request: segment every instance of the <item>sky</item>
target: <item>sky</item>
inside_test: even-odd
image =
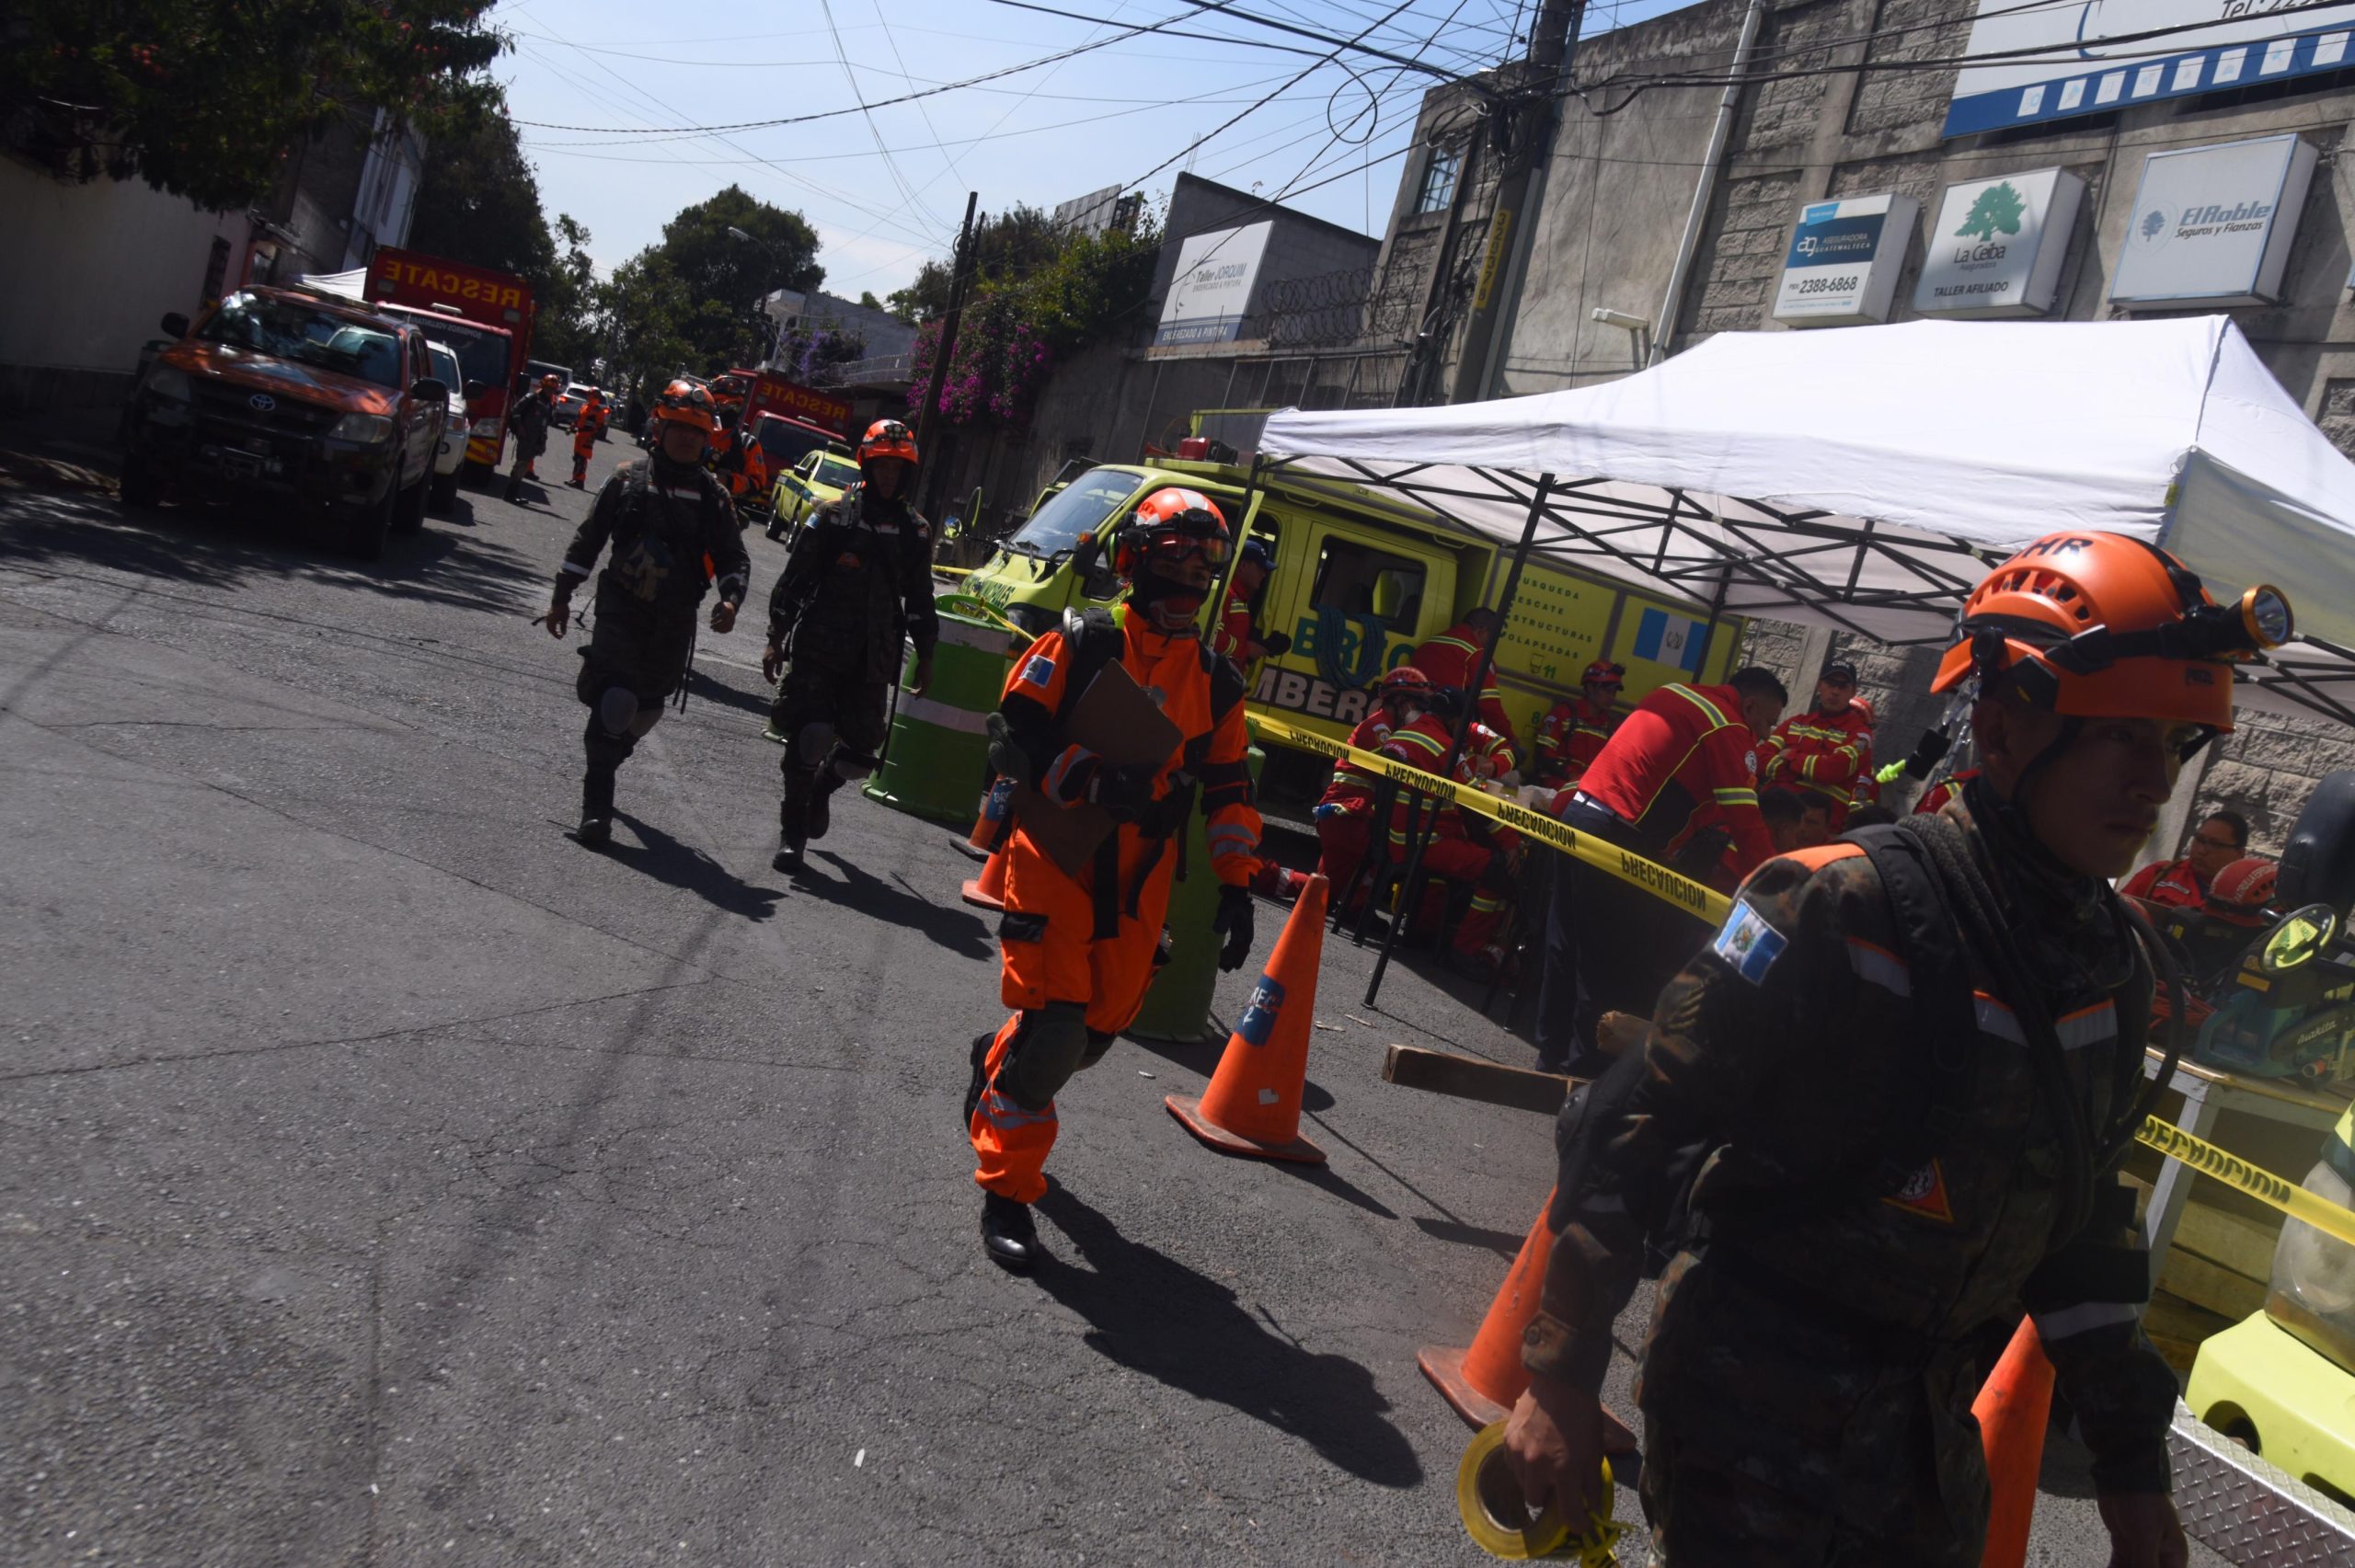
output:
[[[656,240],[670,217],[730,184],[806,217],[819,233],[828,292],[885,296],[912,280],[924,259],[948,256],[970,190],[986,213],[1026,202],[1043,209],[1113,184],[1157,196],[1189,170],[1371,235],[1384,230],[1420,97],[1443,76],[1315,41],[1180,0],[1034,0],[1071,17],[982,0],[776,0],[694,10],[617,0],[505,0],[492,17],[516,45],[498,64],[549,216],[568,212],[585,225],[602,274]],[[1536,0],[1231,0],[1236,10],[1361,43],[1450,74],[1467,74],[1522,52]],[[1587,32],[1672,9],[1673,0],[1591,2]],[[699,134],[704,128],[825,113],[809,123]],[[1084,48],[1060,60],[945,91],[929,90]],[[1165,21],[1172,30],[1123,37],[1123,28]]]

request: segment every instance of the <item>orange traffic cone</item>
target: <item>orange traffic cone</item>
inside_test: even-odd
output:
[[[2043,1352],[2032,1320],[2025,1318],[1974,1402],[1972,1413],[1980,1426],[1991,1487],[1991,1504],[1982,1568],[2020,1568],[2025,1560],[2054,1385],[2054,1369]]]
[[[1002,847],[989,855],[979,878],[965,880],[961,889],[962,899],[969,904],[986,909],[1003,910],[1006,874],[1007,850]]]
[[[1214,1149],[1233,1153],[1322,1164],[1327,1156],[1298,1133],[1327,891],[1326,877],[1310,876],[1208,1087],[1199,1099],[1169,1095],[1164,1104],[1192,1134]]]
[[[1505,1419],[1528,1383],[1521,1357],[1523,1334],[1538,1310],[1553,1240],[1547,1220],[1554,1196],[1550,1193],[1469,1348],[1426,1346],[1418,1355],[1419,1367],[1457,1413],[1476,1428]]]

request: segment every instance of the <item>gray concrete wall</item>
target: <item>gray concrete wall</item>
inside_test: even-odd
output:
[[[248,227],[241,215],[210,213],[137,181],[65,182],[15,158],[0,155],[0,212],[7,214],[8,243],[0,246],[0,410],[48,404],[61,398],[81,406],[118,400],[128,389],[143,344],[160,335],[159,319],[167,311],[192,314],[198,309],[213,238],[221,235],[232,245],[231,284]]]

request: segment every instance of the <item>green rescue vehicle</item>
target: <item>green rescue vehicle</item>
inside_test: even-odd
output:
[[[1108,606],[1121,595],[1111,568],[1112,541],[1143,499],[1166,485],[1195,488],[1215,500],[1242,537],[1264,540],[1276,561],[1256,614],[1261,629],[1286,633],[1292,647],[1252,670],[1250,709],[1341,740],[1364,715],[1372,684],[1474,609],[1498,601],[1511,552],[1380,489],[1279,472],[1251,487],[1247,468],[1230,464],[1165,459],[1149,464],[1101,464],[1059,478],[1043,492],[1028,520],[970,575],[967,589],[1028,632],[1051,630],[1067,609]],[[1626,668],[1626,704],[1669,681],[1716,682],[1734,668],[1742,624],[1689,601],[1652,598],[1532,555],[1526,564],[1495,663],[1501,698],[1524,750],[1534,741],[1539,718],[1557,701],[1576,694],[1586,664],[1604,657]],[[1330,769],[1327,760],[1263,736],[1269,756],[1264,784],[1280,797],[1315,794]]]

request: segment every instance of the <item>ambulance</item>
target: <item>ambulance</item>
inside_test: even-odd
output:
[[[1248,710],[1339,740],[1363,717],[1373,683],[1475,608],[1498,603],[1511,552],[1379,488],[1279,472],[1252,488],[1247,468],[1233,463],[1159,457],[1146,464],[1099,464],[1061,475],[1041,495],[1028,518],[971,573],[966,587],[1027,632],[1051,630],[1067,609],[1109,606],[1121,592],[1111,569],[1113,542],[1143,499],[1165,486],[1189,486],[1212,498],[1243,535],[1265,541],[1276,562],[1257,610],[1258,625],[1291,637],[1289,652],[1258,661],[1251,670]],[[1691,601],[1648,596],[1533,555],[1525,565],[1495,661],[1500,696],[1524,750],[1534,738],[1538,720],[1556,702],[1576,694],[1586,664],[1605,658],[1626,667],[1626,706],[1668,682],[1716,683],[1735,669],[1743,624]],[[1262,789],[1276,799],[1313,797],[1330,773],[1328,760],[1262,735],[1268,759]]]

